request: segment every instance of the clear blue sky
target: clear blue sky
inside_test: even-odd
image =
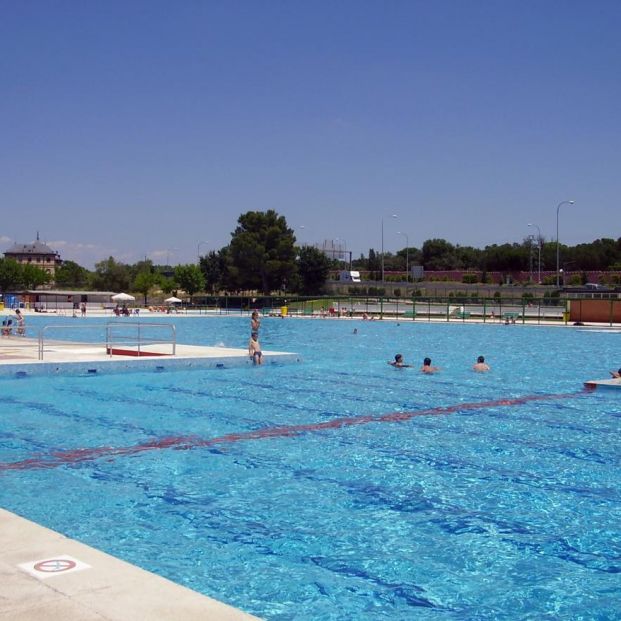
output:
[[[156,262],[194,262],[200,241],[201,253],[228,243],[240,212],[273,209],[285,216],[302,243],[341,238],[355,254],[380,248],[382,216],[386,251],[403,248],[406,234],[412,247],[433,236],[472,246],[520,241],[539,226],[544,237],[556,239],[556,204],[571,199],[577,203],[560,208],[560,238],[568,245],[621,235],[621,1],[457,0],[307,0],[131,1],[0,0],[0,252],[14,242],[31,242],[37,233],[64,257],[88,266],[110,255],[129,263],[148,255]]]

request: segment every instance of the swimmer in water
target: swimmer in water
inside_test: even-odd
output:
[[[406,364],[404,363],[402,354],[396,354],[395,357],[394,361],[389,361],[388,364],[395,367],[400,368],[410,367],[411,365]]]
[[[424,373],[427,374],[432,374],[437,372],[440,371],[440,368],[432,365],[432,360],[428,357],[426,357],[423,362],[423,365],[420,370]]]
[[[490,366],[485,362],[485,358],[481,355],[482,356],[478,356],[477,361],[472,367],[474,371],[479,372],[485,372],[490,370]]]

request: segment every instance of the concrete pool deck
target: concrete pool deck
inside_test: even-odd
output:
[[[0,508],[0,620],[5,621],[150,621],[252,621],[258,618],[196,592],[43,527]]]
[[[0,338],[0,377],[59,374],[110,373],[173,370],[223,368],[245,366],[251,366],[252,362],[246,349],[176,344],[175,354],[173,356],[171,344],[142,345],[140,357],[135,346],[117,347],[113,356],[109,354],[104,344],[63,341],[46,341],[43,348],[43,360],[39,359],[39,343],[37,339],[17,336]],[[300,358],[298,354],[288,352],[264,351],[264,364],[300,362]]]

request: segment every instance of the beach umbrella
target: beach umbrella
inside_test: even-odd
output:
[[[182,303],[182,300],[174,296],[164,299],[165,303],[169,304]]]
[[[127,294],[122,292],[111,296],[111,299],[116,302],[121,302],[134,301],[135,297],[129,294]]]

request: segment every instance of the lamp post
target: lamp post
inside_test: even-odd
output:
[[[381,277],[382,285],[385,281],[385,274],[384,251],[384,218],[382,215],[381,224]],[[396,219],[398,215],[392,214],[392,218]]]
[[[407,234],[399,231],[398,233],[399,235],[403,235],[406,239],[406,282],[409,282],[409,239]]]
[[[538,284],[541,284],[541,232],[539,226],[535,225],[536,224],[529,223],[528,226],[530,227],[534,227],[537,229],[538,233]]]
[[[209,243],[206,241],[199,241],[197,245],[197,255],[198,263],[200,263],[200,249],[201,245]]]
[[[556,212],[556,286],[558,289],[560,282],[560,258],[559,235],[559,211],[561,206],[565,204],[574,204],[573,199],[568,201],[563,201],[558,204]]]

